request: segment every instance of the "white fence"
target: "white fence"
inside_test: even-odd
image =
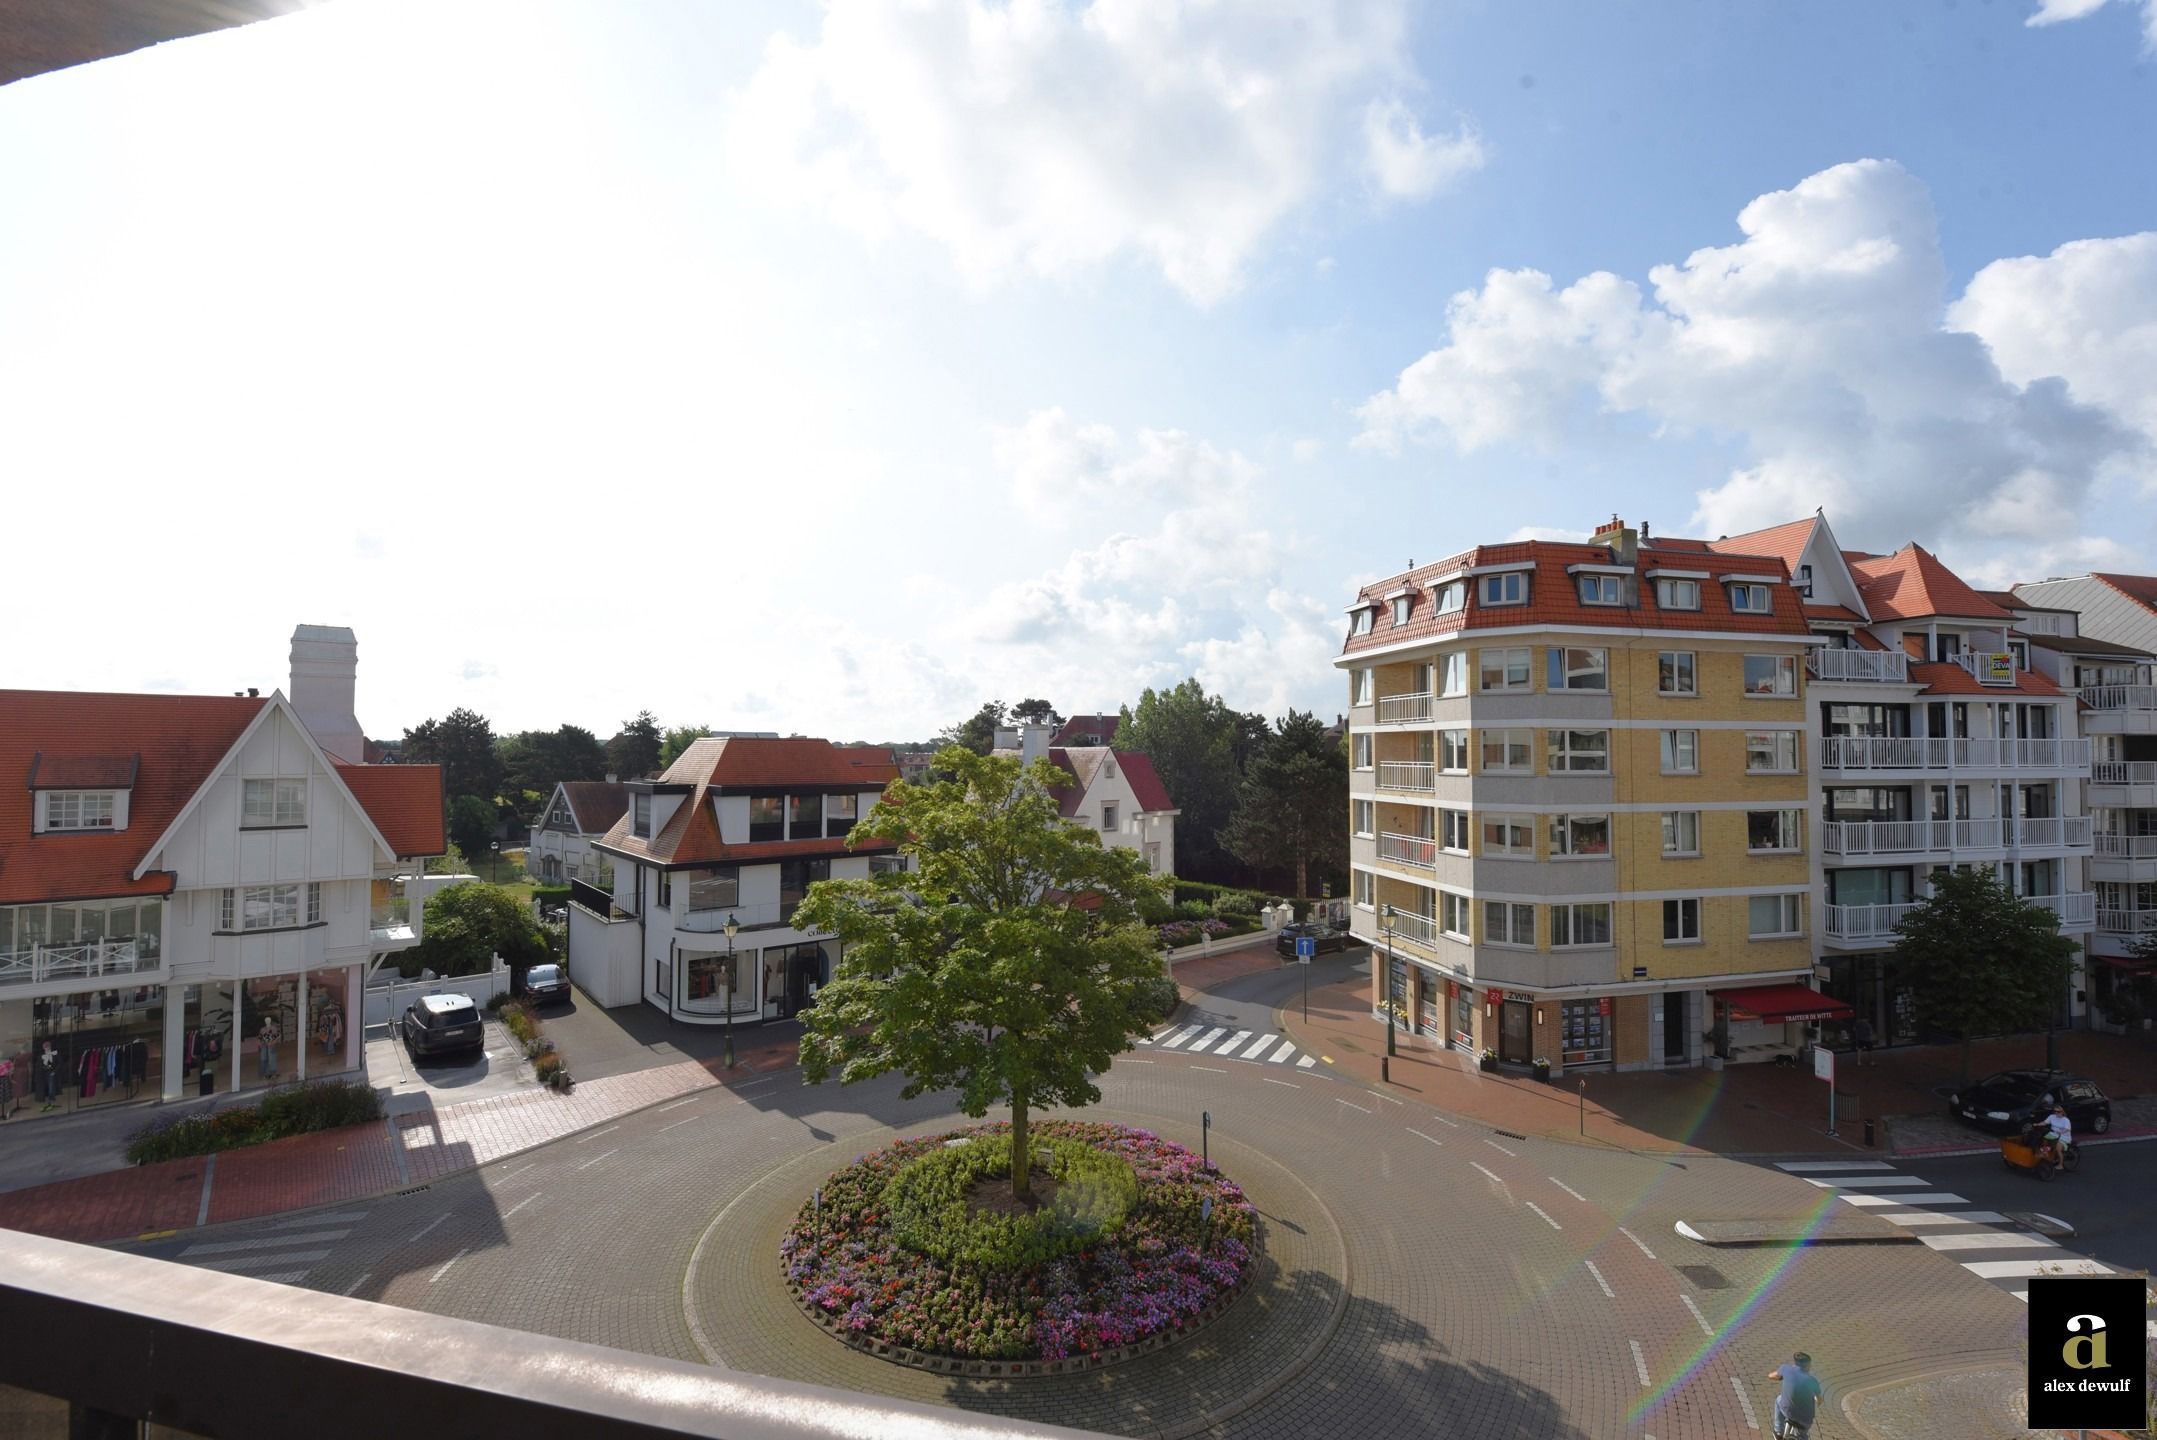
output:
[[[385,1024],[394,1016],[399,1016],[419,997],[435,994],[464,994],[472,998],[475,1004],[483,1007],[497,995],[504,994],[510,989],[511,971],[497,956],[496,968],[488,973],[429,980],[398,980],[386,985],[369,986],[365,996],[364,1023],[369,1026]]]

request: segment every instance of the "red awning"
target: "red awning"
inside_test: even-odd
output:
[[[1851,1018],[1855,1012],[1847,1004],[1802,985],[1784,984],[1740,989],[1711,991],[1713,997],[1729,1005],[1735,1017],[1755,1019],[1770,1023],[1843,1019]]]
[[[2101,963],[2131,973],[2139,973],[2157,969],[2157,962],[2150,959],[2133,956],[2097,956]]]

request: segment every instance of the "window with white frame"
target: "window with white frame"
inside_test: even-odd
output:
[[[1366,733],[1353,736],[1353,746],[1354,768],[1358,770],[1369,770],[1373,768],[1373,751],[1372,736]]]
[[[1566,857],[1608,857],[1611,849],[1611,820],[1607,814],[1560,814],[1549,817],[1549,853],[1553,858]]]
[[[1526,604],[1528,595],[1528,571],[1511,571],[1480,576],[1480,603],[1485,606],[1509,606]]]
[[[633,796],[633,834],[648,839],[651,834],[651,796],[646,793],[639,793]],[[751,800],[752,824],[760,799],[772,809],[775,823],[783,834],[783,818],[779,818],[779,803],[777,797],[758,797]]]
[[[1532,688],[1532,647],[1509,647],[1505,648],[1485,648],[1478,651],[1479,689],[1485,691],[1522,691]]]
[[[1462,581],[1451,581],[1434,588],[1434,614],[1444,614],[1459,612],[1465,608],[1466,583]]]
[[[1788,730],[1746,731],[1746,769],[1748,773],[1797,773],[1799,769],[1801,732]]]
[[[906,874],[907,862],[906,857],[898,855],[869,856],[869,874],[873,876],[887,874]],[[738,870],[738,867],[725,867],[731,870]]]
[[[1546,732],[1546,771],[1553,775],[1576,773],[1609,773],[1609,732],[1605,730],[1553,730]]]
[[[1658,654],[1658,689],[1660,694],[1672,696],[1694,696],[1698,694],[1696,656],[1694,652],[1663,651]]]
[[[1547,652],[1547,689],[1552,692],[1573,691],[1606,691],[1608,687],[1607,650],[1599,648],[1565,647],[1551,646]]]
[[[1482,841],[1481,852],[1484,857],[1534,858],[1533,820],[1527,815],[1485,815],[1480,822]]]
[[[1438,897],[1438,928],[1448,934],[1464,940],[1471,939],[1471,902],[1468,897],[1448,891],[1440,891]]]
[[[1606,901],[1551,905],[1550,910],[1552,948],[1610,945],[1612,933],[1612,905]]]
[[[1659,608],[1677,610],[1697,610],[1701,609],[1699,583],[1694,579],[1665,579],[1657,579],[1657,597]]]
[[[1104,802],[1102,809],[1101,829],[1106,832],[1112,832],[1116,830],[1118,821],[1118,804],[1110,802]]]
[[[1749,853],[1795,853],[1802,849],[1803,811],[1795,809],[1747,811],[1747,844]]]
[[[1470,814],[1466,810],[1442,809],[1439,813],[1440,826],[1439,835],[1441,848],[1464,854],[1470,851]]]
[[[1353,802],[1353,819],[1355,834],[1367,836],[1375,834],[1375,805],[1373,801],[1359,799]]]
[[[242,789],[242,812],[241,823],[243,828],[269,828],[305,825],[307,781],[278,779],[244,779]]]
[[[1667,774],[1692,774],[1698,772],[1698,731],[1693,729],[1673,729],[1660,732],[1660,769]]]
[[[1727,588],[1731,610],[1738,613],[1769,613],[1771,609],[1768,587],[1762,583],[1730,583]]]
[[[1362,607],[1353,612],[1351,634],[1358,636],[1370,634],[1373,628],[1373,610],[1369,607]]]
[[[222,890],[220,901],[220,931],[252,931],[297,928],[302,924],[302,885],[292,884],[230,888]],[[310,917],[319,915],[318,885],[305,887],[311,892],[305,899]],[[319,923],[311,917],[306,923]]]
[[[1535,907],[1531,904],[1487,900],[1484,904],[1484,944],[1532,949],[1535,944]]]
[[[1623,582],[1621,576],[1604,574],[1585,574],[1578,577],[1580,601],[1585,605],[1618,606],[1623,604]]]
[[[1467,690],[1467,653],[1458,651],[1442,655],[1437,662],[1437,694],[1449,696],[1465,694]]]
[[[1663,812],[1661,819],[1662,853],[1665,857],[1697,857],[1700,853],[1700,813],[1696,811]]]
[[[1797,659],[1793,656],[1759,655],[1749,654],[1743,657],[1744,673],[1744,690],[1747,695],[1791,696],[1796,694]]]
[[[1758,895],[1749,897],[1749,936],[1754,939],[1791,937],[1803,934],[1803,896],[1796,894]]]
[[[115,794],[108,791],[45,791],[44,795],[44,830],[51,831],[106,830],[113,828],[115,815]]]
[[[318,882],[308,882],[306,889],[306,922],[310,925],[320,924],[322,919],[322,885]]]
[[[1367,706],[1373,703],[1374,693],[1374,671],[1369,668],[1358,668],[1353,671],[1353,693],[1352,704],[1356,706]]]
[[[1663,941],[1666,945],[1696,943],[1701,940],[1700,919],[1701,900],[1697,898],[1666,899],[1662,902],[1663,924]]]
[[[1437,731],[1437,748],[1439,768],[1445,772],[1466,773],[1469,768],[1468,730],[1448,728]]]
[[[1399,596],[1392,599],[1392,624],[1396,627],[1407,625],[1412,612],[1412,596]]]
[[[1481,767],[1484,773],[1514,773],[1527,774],[1533,772],[1533,731],[1525,728],[1501,728],[1482,730],[1481,751]]]
[[[1374,876],[1368,871],[1357,871],[1354,875],[1354,904],[1367,909],[1374,905]]]

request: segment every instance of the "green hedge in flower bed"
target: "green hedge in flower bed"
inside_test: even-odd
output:
[[[901,1141],[834,1173],[798,1215],[780,1245],[783,1268],[805,1304],[848,1334],[933,1355],[969,1360],[1057,1360],[1111,1350],[1181,1329],[1243,1284],[1256,1252],[1256,1215],[1240,1189],[1186,1149],[1145,1131],[1097,1122],[1043,1121],[1030,1134],[1051,1175],[1073,1178],[1068,1188],[1113,1191],[1083,1202],[1100,1230],[1071,1244],[1055,1204],[1012,1227],[980,1223],[1008,1217],[976,1213],[953,1217],[954,1201],[963,1211],[966,1186],[994,1172],[986,1154],[1001,1148],[1008,1167],[1008,1126],[1000,1123]],[[1119,1202],[1124,1206],[1120,1224],[1106,1221]],[[1033,1258],[1005,1260],[1014,1250]]]
[[[126,1146],[126,1159],[138,1165],[248,1146],[293,1135],[380,1120],[383,1114],[380,1096],[371,1086],[355,1081],[323,1080],[271,1090],[257,1104],[188,1115],[174,1114],[154,1121],[135,1132]]]

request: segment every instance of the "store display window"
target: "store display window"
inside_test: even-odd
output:
[[[1611,1061],[1612,1000],[1607,997],[1596,999],[1568,1000],[1560,1004],[1560,1020],[1563,1063],[1569,1067],[1605,1063]]]

